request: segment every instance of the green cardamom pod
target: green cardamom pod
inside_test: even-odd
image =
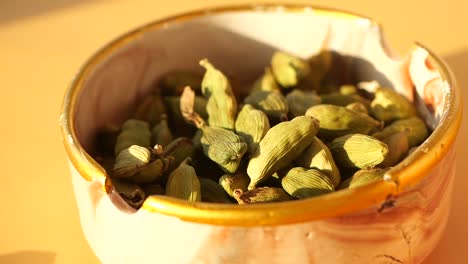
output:
[[[278,85],[275,79],[271,70],[271,68],[266,68],[264,73],[261,77],[256,80],[251,90],[251,92],[262,91],[280,91],[281,88]]]
[[[181,101],[181,97],[177,96],[167,96],[163,98],[167,111],[168,118],[167,119],[169,127],[178,135],[187,136],[191,136],[195,132],[195,128],[186,122],[181,112],[180,108],[182,103]],[[206,109],[207,101],[204,97],[200,96],[195,96],[194,101],[194,110],[205,120],[208,116]]]
[[[146,198],[146,195],[142,188],[138,185],[127,181],[124,179],[118,179],[106,177],[105,186],[107,192],[109,193],[113,190],[119,194],[119,195],[127,204],[136,209],[140,208]]]
[[[161,120],[160,122],[153,127],[151,131],[152,137],[151,136],[152,142],[153,146],[154,145],[158,144],[164,147],[168,145],[169,143],[173,141],[173,136],[171,131],[169,128],[166,115],[162,115]]]
[[[275,121],[283,121],[287,120],[288,107],[288,103],[286,99],[280,92],[276,91],[258,91],[251,94],[244,99],[244,104],[249,104],[262,111],[270,118]]]
[[[351,134],[339,137],[332,141],[329,147],[335,161],[340,168],[371,168],[381,163],[387,155],[389,151],[386,144],[375,138],[367,135],[359,134]]]
[[[331,192],[335,190],[332,182],[329,177],[318,170],[314,169],[307,169],[299,167],[291,168],[282,179],[282,186],[285,191],[292,196],[296,198],[300,199],[317,196]]]
[[[136,119],[148,122],[152,126],[160,122],[162,115],[166,114],[166,111],[163,99],[159,94],[151,94],[145,98],[141,104],[139,104],[133,116],[134,119]]]
[[[218,164],[225,172],[234,173],[239,166],[242,157],[245,153],[247,149],[247,144],[241,140],[241,138],[233,132],[229,130],[218,127],[213,127],[204,125],[200,129],[202,130],[203,134],[200,140],[202,145],[203,151],[210,159]]]
[[[199,92],[201,89],[202,75],[196,72],[192,71],[172,71],[163,75],[160,79],[157,86],[161,89],[161,93],[165,95],[174,96],[179,96],[183,91],[184,87],[189,86],[193,88],[194,90]]]
[[[267,203],[272,202],[277,202],[293,200],[293,198],[285,192],[282,188],[266,187],[262,187],[244,192],[242,190],[238,189],[234,191],[234,197],[238,202],[240,204]]]
[[[341,179],[339,170],[335,163],[335,162],[331,153],[327,146],[326,146],[319,138],[315,137],[311,144],[307,147],[295,161],[300,167],[317,169],[329,177],[335,187],[340,183]]]
[[[219,178],[219,183],[225,191],[229,196],[233,197],[233,194],[234,190],[239,189],[243,191],[247,191],[247,188],[249,184],[250,180],[248,176],[244,171],[240,170],[233,174],[225,174]]]
[[[383,139],[397,132],[405,132],[408,137],[408,142],[410,148],[418,145],[424,141],[428,137],[429,133],[425,124],[423,120],[417,117],[410,117],[410,118],[399,120],[394,121],[389,125],[385,127],[382,131],[372,134],[372,136],[379,139]]]
[[[382,140],[388,147],[389,152],[384,161],[378,166],[383,168],[390,167],[395,165],[402,160],[408,151],[409,147],[408,136],[403,132],[398,132]]]
[[[404,96],[389,88],[383,88],[381,87],[376,90],[374,95],[374,99],[371,104],[371,112],[374,117],[379,120],[385,121],[390,121],[399,119],[403,119],[414,116],[417,114],[415,106]]]
[[[117,137],[115,146],[114,151],[114,155],[116,156],[123,150],[128,148],[133,145],[137,145],[143,147],[150,147],[151,143],[151,133],[149,129],[149,124],[144,121],[134,119],[130,119],[123,123],[120,133]]]
[[[340,184],[339,189],[354,188],[368,184],[376,181],[383,180],[383,178],[388,169],[374,168],[372,169],[364,169],[360,170],[353,174],[353,176],[344,181]]]
[[[361,103],[365,105],[368,110],[370,109],[371,102],[357,94],[349,94],[347,95],[337,92],[333,93],[325,94],[321,94],[322,104],[327,104],[339,106],[346,106],[353,103]]]
[[[249,153],[254,153],[256,150],[260,141],[265,135],[270,128],[269,120],[265,113],[261,111],[256,109],[250,105],[246,103],[242,108],[237,117],[235,125],[235,130],[237,134],[241,137],[243,141],[247,143]]]
[[[359,133],[362,134],[367,134],[373,130],[381,127],[382,125],[380,121],[375,120],[367,115],[348,109],[344,107],[326,104],[313,106],[306,111],[306,115],[314,117],[320,121],[320,129],[318,133],[318,137],[327,140],[331,140],[335,138],[349,134]]]
[[[354,102],[356,103],[351,103],[347,105],[346,104],[346,108],[354,111],[359,112],[366,115],[370,114],[368,113],[368,109],[367,108],[363,103],[359,102]]]
[[[133,176],[131,178],[132,181],[136,183],[149,183],[153,182],[158,179],[160,179],[163,175],[168,169],[170,164],[173,159],[173,158],[166,159],[164,158],[159,158],[148,164],[137,173]]]
[[[256,152],[252,156],[247,168],[247,172],[251,180],[248,189],[254,189],[257,184],[269,178],[272,174],[288,165],[302,153],[305,149],[314,139],[319,127],[319,123],[317,119],[309,116],[300,116],[288,121],[283,122],[269,129],[265,136],[260,142]]]
[[[237,113],[237,103],[230,84],[229,81],[224,74],[213,66],[207,59],[200,60],[200,65],[206,69],[206,72],[203,78],[201,87],[202,93],[207,100],[206,110],[208,114],[208,123],[210,126],[223,128],[231,130],[234,130],[235,120]]]
[[[168,169],[169,173],[179,166],[185,159],[192,156],[195,150],[194,144],[192,142],[189,138],[179,137],[174,140],[165,147],[162,156],[166,158],[173,157],[173,160],[170,165]]]
[[[273,54],[271,61],[271,65],[272,71],[276,80],[282,87],[287,88],[295,86],[299,84],[311,71],[310,66],[308,62],[300,58],[287,53],[278,51]]]
[[[307,110],[308,109],[313,106],[321,103],[321,98],[314,92],[304,92],[298,89],[295,89],[285,96],[286,98],[291,116],[294,117],[304,115]]]
[[[321,90],[323,80],[324,80],[326,75],[329,71],[332,65],[333,59],[333,53],[329,50],[321,50],[321,51],[308,59],[306,60],[310,66],[310,71],[299,84],[297,88],[304,91],[309,91],[313,90],[317,91]]]
[[[226,193],[221,185],[210,179],[206,178],[201,178],[199,179],[201,187],[202,199],[203,202],[224,203],[231,203],[231,202],[228,198]]]
[[[133,145],[123,150],[117,155],[115,164],[113,170],[112,177],[125,178],[131,177],[150,162],[151,155],[151,151],[147,148],[136,145]]]
[[[191,202],[201,201],[201,190],[200,183],[194,168],[188,163],[192,160],[190,158],[186,158],[169,176],[166,185],[166,195],[177,198],[187,200]]]

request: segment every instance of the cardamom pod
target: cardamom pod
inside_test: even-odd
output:
[[[169,128],[167,120],[167,116],[165,114],[161,116],[161,118],[160,122],[153,127],[151,131],[152,137],[151,136],[152,142],[153,146],[154,145],[158,144],[164,147],[168,145],[169,143],[173,141],[173,136],[171,131]]]
[[[358,171],[350,178],[346,180],[341,183],[338,189],[355,188],[377,181],[382,180],[385,174],[388,170],[389,169],[374,168],[372,169],[362,169]]]
[[[359,112],[366,115],[370,114],[368,113],[368,109],[367,108],[363,103],[359,102],[354,102],[356,103],[351,103],[347,105],[346,104],[346,108],[354,111]]]
[[[169,176],[166,185],[166,195],[177,198],[187,200],[191,202],[201,201],[201,190],[200,183],[194,168],[188,163],[192,160],[190,158],[186,158]]]
[[[408,137],[405,132],[398,132],[382,140],[388,146],[389,152],[383,162],[379,164],[379,168],[380,167],[384,168],[393,166],[400,162],[407,153],[409,148]]]
[[[380,87],[375,91],[375,95],[374,99],[371,104],[371,112],[374,117],[379,120],[386,121],[390,121],[400,119],[404,119],[413,116],[417,114],[415,106],[404,96],[389,88],[384,88]]]
[[[346,106],[353,103],[363,103],[369,111],[371,102],[357,94],[349,94],[347,95],[337,92],[333,93],[325,94],[321,94],[322,104],[329,104],[339,106]]]
[[[276,91],[258,91],[251,94],[244,99],[244,104],[249,104],[262,111],[271,119],[274,121],[283,121],[287,120],[288,107],[288,103],[286,99],[280,92]]]
[[[160,122],[162,115],[166,114],[166,111],[162,97],[158,94],[151,94],[146,97],[141,104],[139,104],[133,116],[134,119],[136,119],[148,122],[152,126]]]
[[[195,150],[194,144],[192,142],[189,138],[179,137],[174,140],[165,147],[162,156],[166,158],[173,157],[173,161],[170,164],[168,171],[170,173],[176,168],[187,158],[192,156]]]
[[[248,176],[244,171],[240,170],[233,174],[225,174],[219,178],[219,183],[225,191],[229,196],[233,197],[233,194],[234,190],[239,189],[243,191],[247,191],[247,188],[249,184],[250,180]]]
[[[285,191],[292,196],[296,198],[300,199],[317,196],[331,192],[335,190],[332,182],[329,177],[318,170],[314,169],[307,169],[299,167],[296,167],[289,170],[283,178],[282,181],[282,186]]]
[[[109,193],[113,190],[119,194],[119,195],[127,204],[136,209],[140,208],[146,198],[146,195],[142,188],[138,185],[127,181],[125,179],[121,179],[111,178],[107,177],[105,181],[105,187],[107,192]]]
[[[133,145],[123,150],[117,155],[115,165],[114,165],[112,177],[127,178],[132,176],[138,172],[142,168],[147,165],[150,161],[151,156],[151,152],[148,148],[135,145]]]
[[[162,177],[164,173],[168,170],[170,164],[173,159],[174,158],[159,158],[148,164],[139,171],[135,175],[131,177],[131,180],[136,183],[150,183]]]
[[[201,178],[199,179],[201,188],[202,200],[203,202],[224,203],[231,203],[226,194],[226,193],[221,185],[210,179],[206,178]]]
[[[298,89],[295,89],[285,96],[286,98],[291,116],[294,117],[304,115],[307,110],[308,109],[313,106],[321,103],[321,98],[314,92],[304,92]]]
[[[206,110],[208,114],[208,125],[215,127],[219,127],[231,130],[234,130],[235,120],[237,113],[237,103],[230,84],[229,81],[224,74],[213,66],[207,59],[200,60],[200,65],[206,69],[206,72],[203,78],[201,86],[202,93],[207,100]]]
[[[236,189],[233,194],[235,199],[237,200],[239,204],[267,203],[272,202],[277,202],[293,200],[293,198],[285,192],[282,188],[266,187],[261,187],[245,192],[239,189]]]
[[[233,132],[229,130],[218,127],[213,127],[204,125],[200,129],[202,130],[203,134],[200,140],[202,145],[203,151],[210,159],[218,164],[225,172],[234,173],[239,166],[242,157],[245,153],[247,149],[247,144],[241,140],[241,138]]]
[[[257,184],[264,181],[274,173],[289,164],[301,154],[304,150],[314,139],[319,127],[319,123],[317,119],[309,116],[300,116],[288,121],[283,122],[269,129],[265,136],[260,142],[258,147],[248,164],[247,172],[251,180],[248,189],[254,189]]]
[[[256,80],[252,87],[251,92],[264,91],[280,91],[281,88],[278,86],[271,70],[271,68],[266,68],[264,73],[261,77]]]
[[[340,183],[341,179],[339,170],[335,163],[335,162],[331,153],[327,146],[318,138],[315,136],[313,141],[295,161],[300,167],[317,169],[329,177],[335,187]]]
[[[342,168],[371,168],[381,163],[387,155],[389,150],[386,144],[371,136],[360,134],[350,134],[340,137],[339,137],[332,141],[329,147],[336,163]]]
[[[269,120],[265,113],[261,111],[256,109],[250,105],[246,103],[242,108],[237,117],[235,125],[235,130],[237,134],[241,137],[243,141],[247,143],[249,153],[254,153],[256,150],[260,141],[265,135],[270,128]]]
[[[181,112],[180,108],[182,103],[181,101],[181,97],[177,96],[167,96],[163,98],[167,111],[168,118],[167,119],[169,127],[178,135],[187,137],[192,135],[195,131],[195,128],[186,122]],[[194,101],[194,108],[197,113],[205,120],[208,116],[206,109],[207,101],[204,97],[200,96],[195,96]]]
[[[307,61],[293,55],[278,51],[273,54],[271,61],[271,65],[272,71],[276,80],[281,86],[285,88],[289,88],[298,85],[302,79],[304,79],[311,71],[310,66]]]
[[[117,137],[115,146],[114,151],[114,155],[116,156],[123,150],[128,148],[133,145],[137,145],[143,147],[150,147],[151,141],[151,133],[149,129],[149,124],[144,121],[134,119],[130,119],[123,123],[120,133]]]
[[[381,127],[382,123],[368,116],[368,115],[350,110],[344,107],[326,104],[313,106],[306,111],[306,115],[314,117],[320,121],[320,129],[318,133],[318,137],[327,140],[331,140],[335,138],[349,134],[359,133],[362,134],[367,134],[373,130]]]
[[[378,139],[383,139],[397,132],[405,132],[408,137],[409,148],[416,146],[423,142],[427,138],[429,133],[425,124],[423,120],[417,117],[410,117],[410,118],[399,120],[394,121],[389,125],[385,127],[382,131],[372,134],[372,136]]]
[[[314,90],[317,91],[321,90],[323,80],[324,80],[326,75],[329,71],[331,67],[333,60],[333,53],[329,50],[321,50],[320,52],[311,57],[306,60],[310,66],[310,71],[303,79],[299,84],[297,88],[304,91],[310,91]]]
[[[161,93],[167,96],[167,95],[174,96],[178,96],[182,93],[185,86],[190,86],[196,91],[200,91],[202,79],[202,75],[196,72],[192,71],[183,71],[177,70],[179,71],[172,71],[165,74],[161,77],[158,83],[158,87],[161,89]]]

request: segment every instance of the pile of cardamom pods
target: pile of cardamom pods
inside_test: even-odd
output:
[[[243,204],[284,201],[312,197],[347,188],[353,188],[382,179],[387,170],[402,160],[427,138],[429,132],[423,120],[419,117],[415,107],[410,101],[390,88],[382,87],[375,83],[342,85],[325,89],[321,85],[322,78],[328,70],[329,54],[323,53],[310,60],[305,60],[287,53],[278,51],[273,54],[271,63],[253,84],[249,94],[240,99],[235,97],[229,79],[205,58],[199,64],[206,70],[203,76],[193,72],[182,71],[170,72],[161,77],[153,93],[146,97],[137,107],[133,116],[117,128],[106,128],[99,132],[96,138],[97,153],[94,158],[108,171],[106,186],[113,187],[130,206],[138,209],[149,195],[165,195],[190,201]]]

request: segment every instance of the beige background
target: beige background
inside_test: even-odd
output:
[[[64,263],[99,263],[86,242],[80,228],[77,209],[74,199],[65,156],[58,127],[58,119],[62,96],[81,64],[100,47],[116,36],[146,22],[185,11],[236,2],[227,0],[184,1],[180,0],[160,1],[83,0],[18,0],[14,1],[2,0],[0,4],[0,88],[3,94],[0,101],[0,163],[1,167],[0,196],[3,205],[0,211],[0,263],[34,263],[41,264]],[[388,39],[398,51],[404,51],[416,40],[422,42],[444,58],[452,68],[463,90],[468,89],[468,36],[467,32],[468,18],[468,2],[460,0],[428,1],[409,1],[405,0],[383,1],[344,1],[308,1],[315,5],[335,7],[374,17],[383,24]],[[456,148],[458,152],[458,170],[453,198],[453,208],[446,232],[440,244],[425,264],[446,263],[464,263],[468,257],[468,211],[464,205],[468,200],[466,193],[468,181],[464,174],[468,169],[466,146],[468,142],[466,122],[464,121]]]

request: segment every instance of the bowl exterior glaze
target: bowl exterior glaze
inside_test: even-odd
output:
[[[461,107],[460,96],[450,72],[442,61],[421,45],[415,45],[404,57],[396,58],[385,43],[379,26],[371,20],[348,13],[305,6],[268,5],[251,7],[231,7],[179,16],[144,26],[116,40],[101,50],[83,67],[65,97],[61,125],[65,148],[68,155],[74,189],[84,233],[91,247],[103,263],[401,263],[420,263],[432,251],[442,234],[448,218],[455,167],[455,156],[453,145],[461,119]],[[238,94],[242,94],[251,82],[264,69],[274,49],[282,49],[304,57],[315,54],[322,49],[331,49],[349,57],[345,62],[361,80],[378,80],[385,85],[389,85],[415,102],[433,133],[410,157],[390,171],[384,181],[307,200],[244,207],[201,203],[193,204],[165,197],[151,196],[138,211],[128,207],[114,191],[105,187],[105,172],[89,154],[94,132],[106,124],[120,124],[140,99],[145,96],[160,75],[172,69],[198,69],[196,63],[202,57],[207,57],[228,72],[236,72],[233,82]],[[309,30],[297,32],[292,29],[309,25]]]

